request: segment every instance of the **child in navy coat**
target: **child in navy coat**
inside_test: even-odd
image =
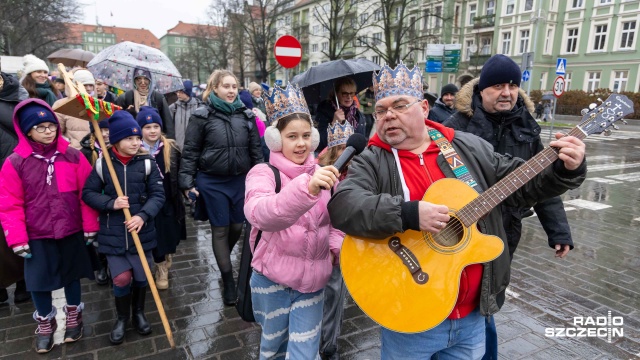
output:
[[[141,130],[133,116],[126,111],[121,110],[113,113],[109,121],[109,136],[112,147],[107,150],[125,196],[118,197],[104,158],[98,160],[83,189],[83,199],[87,204],[100,212],[100,229],[97,236],[98,252],[106,255],[109,269],[112,277],[117,315],[117,320],[111,331],[110,340],[113,344],[119,344],[123,342],[128,320],[133,309],[133,324],[137,332],[142,335],[151,334],[151,328],[144,314],[144,308],[147,280],[130,232],[137,232],[149,265],[153,263],[151,253],[156,246],[156,234],[154,219],[165,202],[163,183],[155,161],[141,146]],[[124,208],[128,208],[132,216],[129,221],[125,221]]]

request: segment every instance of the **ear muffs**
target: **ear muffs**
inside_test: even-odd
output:
[[[276,127],[277,123],[276,121],[274,124],[270,126],[265,130],[264,137],[265,142],[270,151],[277,152],[282,152],[282,140],[280,132]],[[319,133],[317,129],[312,126],[311,143],[311,147],[310,151],[313,152],[318,148],[320,139]]]

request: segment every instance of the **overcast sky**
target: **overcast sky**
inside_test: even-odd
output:
[[[180,21],[188,23],[204,23],[206,19],[206,12],[212,0],[91,0],[80,0],[79,3],[83,4],[84,18],[83,23],[92,25],[96,25],[96,13],[101,25],[134,28],[148,28],[158,39],[166,34],[167,30],[173,27]]]

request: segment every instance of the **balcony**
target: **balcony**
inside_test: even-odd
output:
[[[490,15],[479,16],[474,18],[473,17],[474,22],[473,27],[475,29],[481,29],[490,28],[492,29],[487,29],[487,31],[492,31],[495,25],[495,13]]]
[[[478,67],[483,66],[486,61],[493,55],[489,54],[475,54],[470,56],[469,61],[469,66],[473,66]]]

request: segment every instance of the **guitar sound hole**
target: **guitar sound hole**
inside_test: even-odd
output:
[[[455,246],[457,244],[462,240],[464,232],[464,227],[457,217],[451,217],[445,228],[438,233],[432,236],[436,243],[442,246],[449,247]]]

